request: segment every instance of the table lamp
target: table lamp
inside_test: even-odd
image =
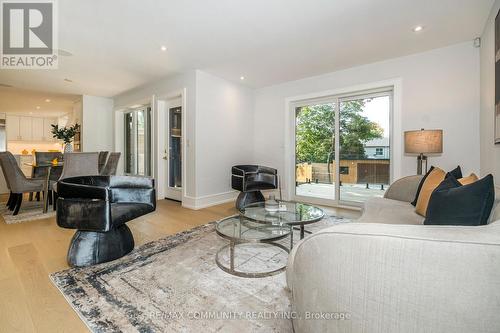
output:
[[[405,153],[410,154],[418,154],[417,161],[417,174],[420,175],[422,174],[423,161],[425,161],[425,172],[427,172],[427,157],[423,154],[438,154],[443,152],[443,130],[424,130],[423,128],[420,130],[406,131],[404,132],[405,142]]]

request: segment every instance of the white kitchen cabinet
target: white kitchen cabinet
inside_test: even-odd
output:
[[[44,118],[33,117],[32,120],[32,140],[35,141],[44,141],[45,139],[44,124]]]
[[[7,115],[6,118],[6,122],[7,140],[10,141],[15,141],[19,140],[20,135],[19,130],[19,116]]]
[[[19,140],[24,141],[32,141],[33,138],[32,133],[32,117],[23,116],[19,116],[19,136],[20,136]]]
[[[43,119],[44,125],[44,141],[56,142],[56,139],[54,139],[52,133],[51,134],[52,128],[51,124],[57,124],[58,122],[57,118],[45,118]]]
[[[57,140],[53,138],[52,132],[52,124],[58,124],[58,118],[48,118],[24,116],[6,115],[6,121],[7,141],[24,141],[47,142],[56,142]]]

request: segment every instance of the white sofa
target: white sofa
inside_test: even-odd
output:
[[[309,236],[295,246],[290,255],[287,270],[287,281],[291,294],[292,307],[298,317],[293,320],[295,332],[451,332],[500,332],[500,222],[500,206],[496,200],[488,225],[471,227],[453,226],[422,226],[423,218],[414,213],[414,207],[409,203],[414,198],[420,177],[412,176],[396,181],[387,191],[384,198],[372,199],[366,203],[362,217],[354,223],[340,224]]]

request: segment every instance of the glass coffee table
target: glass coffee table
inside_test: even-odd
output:
[[[229,244],[222,247],[216,254],[216,264],[225,272],[241,277],[250,277],[254,278],[270,276],[281,272],[285,270],[289,249],[285,246],[277,242],[289,236],[291,232],[290,227],[282,224],[266,223],[257,222],[240,215],[226,218],[218,222],[215,228],[218,235],[225,239],[229,240]]]
[[[305,225],[311,224],[322,220],[325,215],[323,210],[317,207],[308,204],[296,202],[279,201],[280,205],[284,205],[287,209],[282,211],[270,212],[265,209],[265,202],[258,202],[246,206],[239,212],[242,216],[253,221],[274,225],[276,224],[289,226],[290,230],[297,228],[300,232],[300,239],[304,238],[305,233],[311,233],[305,230]],[[293,232],[290,232],[290,250],[293,246]]]

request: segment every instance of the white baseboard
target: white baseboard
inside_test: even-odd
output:
[[[239,192],[235,191],[226,192],[198,197],[184,196],[182,202],[182,206],[190,209],[197,210],[229,202],[235,201],[237,197]]]

